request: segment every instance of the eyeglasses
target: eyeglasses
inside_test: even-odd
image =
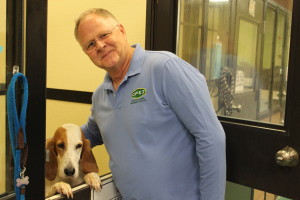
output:
[[[90,53],[91,52],[95,49],[96,45],[96,41],[100,41],[104,42],[106,39],[110,37],[113,32],[115,28],[119,26],[119,24],[115,26],[110,30],[105,32],[98,35],[95,40],[90,41],[87,45],[83,48],[86,53]]]

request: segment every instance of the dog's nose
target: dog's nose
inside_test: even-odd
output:
[[[65,167],[64,172],[67,176],[73,176],[75,172],[75,169],[73,168],[66,168]]]

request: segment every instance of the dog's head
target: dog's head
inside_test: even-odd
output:
[[[86,139],[82,131],[79,126],[72,124],[66,124],[57,129],[53,137],[46,141],[46,149],[48,156],[47,156],[45,165],[46,171],[46,178],[51,181],[55,179],[56,175],[62,178],[75,178],[79,176],[79,169],[85,174],[90,172],[94,172],[98,173],[98,167],[94,156],[91,149],[89,140]]]

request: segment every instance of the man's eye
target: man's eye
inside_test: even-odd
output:
[[[95,41],[93,41],[88,44],[86,49],[88,50],[91,49],[95,46]]]
[[[108,37],[110,34],[111,33],[105,33],[99,36],[100,39],[104,39]]]

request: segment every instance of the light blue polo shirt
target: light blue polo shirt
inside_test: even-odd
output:
[[[106,76],[104,82],[94,93],[92,99],[92,113],[87,123],[82,128],[93,147],[104,143],[110,158],[110,166],[116,185],[124,200],[223,200],[225,192],[226,173],[225,144],[225,134],[213,108],[204,76],[196,69],[186,62],[169,52],[145,51],[138,45],[134,45],[135,49],[129,70],[117,91],[114,91],[110,77]]]

